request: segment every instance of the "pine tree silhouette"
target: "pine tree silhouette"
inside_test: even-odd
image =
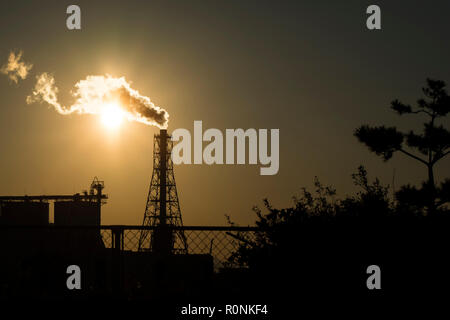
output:
[[[436,124],[438,119],[446,117],[450,110],[450,97],[445,89],[446,85],[444,81],[427,79],[427,86],[423,88],[424,98],[420,98],[417,102],[417,106],[414,108],[397,100],[392,101],[391,108],[400,115],[405,115],[420,114],[424,115],[428,118],[424,123],[424,129],[422,133],[417,133],[412,130],[407,133],[400,132],[396,127],[387,127],[383,126],[371,127],[367,125],[363,125],[355,130],[354,135],[373,152],[380,156],[386,161],[390,160],[395,152],[399,152],[425,165],[428,173],[428,181],[423,185],[421,190],[408,186],[404,187],[399,193],[402,199],[419,197],[422,202],[426,202],[429,213],[434,213],[438,205],[442,204],[446,197],[441,193],[449,189],[449,181],[445,181],[439,188],[435,186],[434,167],[437,162],[447,156],[450,152],[450,132],[441,125]]]

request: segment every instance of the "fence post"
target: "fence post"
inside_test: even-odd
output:
[[[112,277],[113,291],[116,296],[123,293],[124,282],[124,278],[123,274],[124,270],[123,265],[123,250],[124,240],[123,242],[124,235],[124,231],[123,227],[114,227],[111,229],[112,235]]]

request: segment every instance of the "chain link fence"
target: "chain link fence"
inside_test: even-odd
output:
[[[151,249],[160,231],[159,227],[127,226],[63,226],[47,225],[43,226],[3,225],[0,229],[0,285],[0,297],[18,297],[33,291],[36,296],[69,297],[74,293],[66,288],[67,266],[78,265],[83,272],[83,287],[89,288],[82,294],[103,296],[152,297],[162,294],[171,295],[182,292],[195,294],[207,289],[220,291],[240,285],[245,282],[242,277],[247,271],[243,265],[234,262],[233,255],[248,241],[255,241],[259,234],[257,228],[245,227],[198,227],[194,226],[174,227],[169,228],[169,251],[160,252]],[[145,242],[139,241],[145,238]]]
[[[187,254],[208,254],[212,256],[214,261],[214,268],[216,271],[224,267],[237,267],[230,260],[231,255],[236,252],[242,242],[242,238],[247,243],[255,240],[257,229],[252,227],[222,227],[187,226],[174,228],[174,231],[181,233],[186,240]],[[139,242],[141,234],[145,229],[150,232],[149,240],[154,229],[150,227],[130,226],[102,226],[100,231],[102,240],[105,248],[112,248],[116,247],[114,237],[115,232],[122,239],[116,243],[122,250],[136,252],[140,250],[139,246]],[[180,250],[184,246],[179,239],[174,244],[174,253],[181,253],[186,251]],[[150,246],[150,239],[141,249],[141,251],[148,251]]]

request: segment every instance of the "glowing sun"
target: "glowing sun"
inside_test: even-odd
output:
[[[123,111],[118,104],[113,102],[114,103],[108,103],[103,106],[101,113],[101,121],[107,128],[111,129],[115,129],[119,127],[123,121],[124,113]]]

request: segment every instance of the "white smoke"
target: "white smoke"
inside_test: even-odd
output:
[[[1,67],[0,72],[6,75],[13,81],[18,84],[19,77],[22,80],[27,78],[28,73],[34,65],[20,61],[24,52],[20,51],[16,54],[15,52],[11,51],[9,55],[7,63]]]
[[[120,107],[124,117],[131,121],[135,121],[161,128],[166,128],[168,124],[168,120],[169,116],[166,110],[154,105],[148,97],[142,95],[136,90],[132,89],[124,77],[116,78],[109,75],[103,76],[88,76],[87,78],[76,83],[71,93],[75,100],[73,104],[67,107],[60,104],[57,98],[58,88],[56,87],[54,77],[48,73],[41,73],[37,78],[37,82],[31,95],[27,97],[27,103],[40,102],[45,102],[53,106],[58,113],[65,115],[73,113],[86,114],[102,114],[109,104],[113,103]]]
[[[57,99],[58,88],[55,85],[55,81],[52,75],[47,73],[43,73],[35,78],[38,78],[31,96],[27,96],[26,102],[30,104],[36,101],[44,101],[53,106],[58,113],[63,114],[70,114],[72,111],[64,109],[58,102]]]

